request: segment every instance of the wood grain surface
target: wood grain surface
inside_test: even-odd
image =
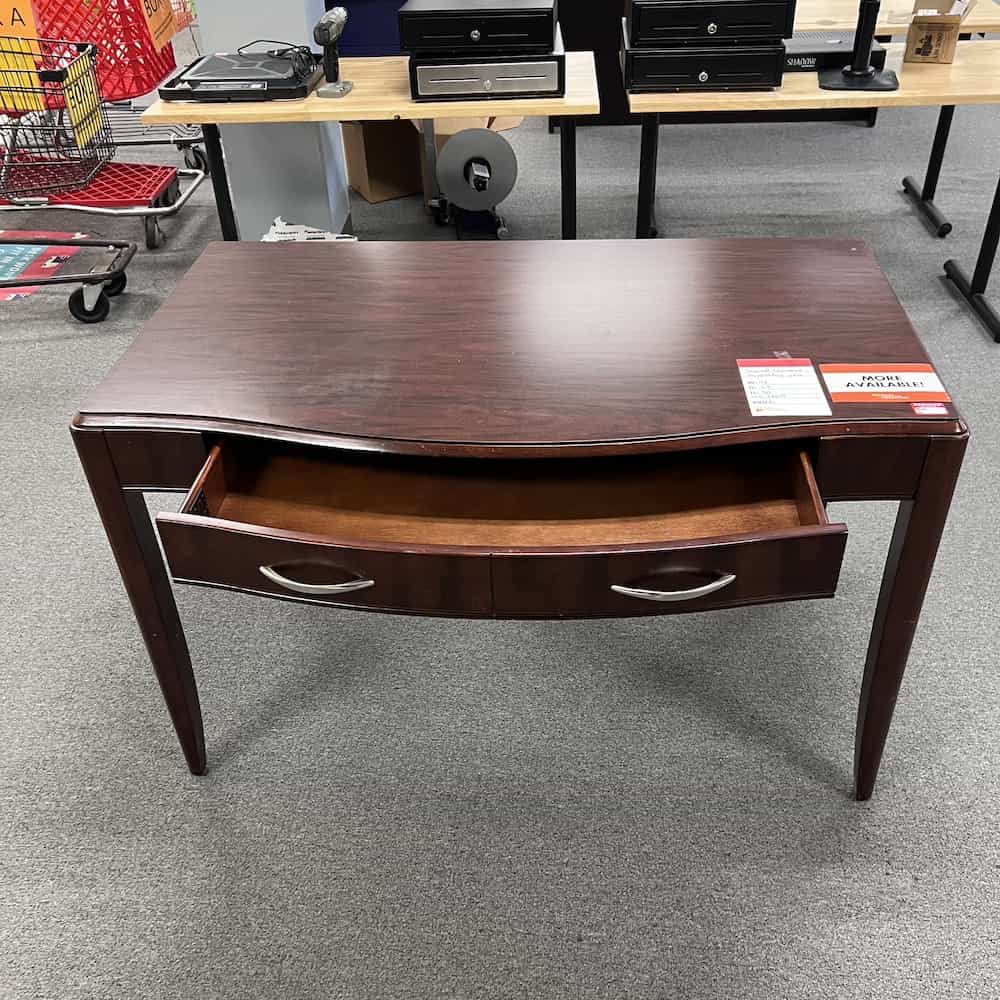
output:
[[[629,106],[633,113],[776,111],[886,107],[904,107],[1000,103],[1000,41],[976,40],[959,44],[954,64],[904,64],[899,70],[900,87],[897,91],[885,92],[820,90],[816,73],[786,73],[781,88],[768,91],[738,92],[702,92],[634,94],[629,96]],[[903,43],[888,45],[888,59],[899,61]]]
[[[795,31],[820,30],[855,30],[858,18],[858,0],[796,0]],[[900,37],[906,35],[914,4],[905,0],[886,0],[881,5],[875,35]],[[963,30],[971,33],[1000,31],[1000,6],[992,0],[979,0],[963,24]]]
[[[314,92],[302,100],[236,103],[171,102],[157,101],[142,114],[142,122],[147,125],[178,124],[255,124],[301,122],[450,119],[488,115],[519,116],[596,115],[600,109],[594,58],[592,52],[568,52],[566,56],[566,94],[562,97],[484,100],[416,102],[411,99],[407,56],[343,58],[341,62],[341,77],[354,83],[353,91],[341,99],[318,98]]]
[[[215,451],[205,473],[195,484],[183,509],[187,513],[204,504],[209,517],[331,538],[345,543],[496,547],[609,546],[780,531],[827,522],[807,461],[794,446],[760,447],[632,458],[508,462],[369,456],[312,449],[300,452],[230,445]]]
[[[962,428],[954,409],[947,418],[916,416],[908,403],[837,404],[829,417],[751,417],[735,361],[782,352],[816,362],[924,362],[926,354],[870,253],[857,241],[708,240],[475,243],[212,244],[81,410],[80,427],[178,428],[260,435],[320,444],[424,454],[467,453],[486,455],[563,451],[566,446],[650,450],[766,439],[866,433],[899,434],[958,433]]]

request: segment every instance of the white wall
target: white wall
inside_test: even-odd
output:
[[[221,127],[221,133],[235,214],[241,240],[258,240],[278,214],[288,222],[312,225],[339,234],[349,220],[350,204],[340,125],[331,123]],[[230,51],[259,37],[313,46],[311,29],[324,12],[323,0],[197,0],[198,20],[204,52]]]

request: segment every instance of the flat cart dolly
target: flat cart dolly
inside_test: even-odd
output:
[[[71,293],[68,300],[69,312],[78,320],[85,323],[102,322],[110,313],[110,298],[119,295],[125,290],[127,282],[126,269],[137,249],[137,244],[128,242],[89,239],[55,240],[48,238],[32,238],[0,237],[0,244],[11,245],[102,249],[108,257],[106,267],[96,266],[85,272],[62,272],[43,277],[34,276],[0,280],[0,289],[61,284],[75,284],[80,286]]]
[[[54,210],[79,212],[87,214],[120,217],[138,217],[143,219],[146,248],[152,250],[160,246],[165,238],[159,224],[160,220],[178,213],[205,179],[206,173],[202,170],[146,164],[134,164],[112,161],[104,166],[91,182],[81,189],[50,196],[0,197],[0,212]],[[181,190],[180,177],[190,181],[185,188]]]

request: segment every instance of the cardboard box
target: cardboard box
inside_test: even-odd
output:
[[[348,178],[351,188],[372,204],[420,193],[422,189],[420,137],[406,120],[389,122],[345,123],[342,127]]]
[[[953,62],[963,22],[975,5],[976,0],[917,0],[905,43],[904,62],[949,64]]]

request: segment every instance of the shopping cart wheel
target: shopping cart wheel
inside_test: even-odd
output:
[[[164,235],[156,217],[150,216],[144,217],[145,242],[146,248],[150,250],[156,250],[164,241]]]
[[[96,323],[104,321],[110,313],[110,299],[102,288],[92,309],[88,309],[85,301],[83,289],[78,288],[71,293],[68,302],[68,307],[70,312],[78,321],[86,323]]]
[[[127,276],[125,272],[122,273],[105,282],[103,288],[105,294],[110,297],[114,297],[120,295],[125,291],[127,284]]]
[[[198,170],[208,175],[210,171],[207,156],[203,149],[197,146],[193,146],[187,148],[184,152],[184,159],[185,165],[189,168]]]

